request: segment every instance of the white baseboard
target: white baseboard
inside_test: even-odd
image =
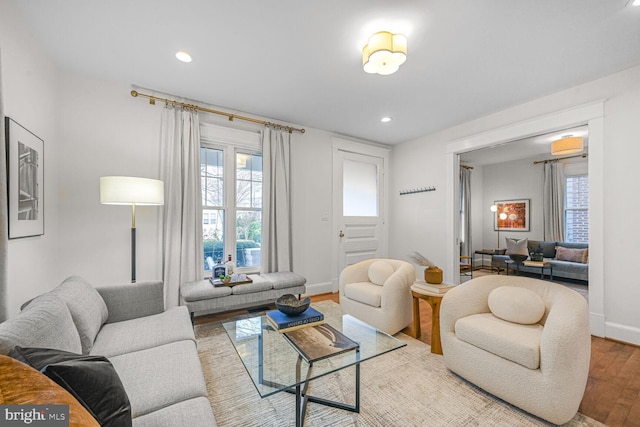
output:
[[[640,345],[640,328],[633,327],[617,323],[609,322],[605,322],[605,336],[612,339],[636,345]]]
[[[333,293],[333,287],[332,282],[324,282],[326,283],[306,284],[306,290],[305,295],[316,295],[328,293]]]
[[[605,331],[605,320],[602,314],[590,312],[589,314],[590,324],[590,331],[591,335],[603,338],[606,336]]]

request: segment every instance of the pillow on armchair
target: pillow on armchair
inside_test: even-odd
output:
[[[392,265],[384,260],[373,261],[369,267],[368,272],[368,276],[371,282],[377,285],[383,286],[386,281],[395,271]]]

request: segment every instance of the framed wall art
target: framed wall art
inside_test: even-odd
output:
[[[521,199],[517,200],[510,200],[494,201],[494,204],[497,208],[494,218],[494,230],[499,231],[530,231],[530,199]]]
[[[9,239],[43,235],[44,231],[44,141],[7,116],[5,122],[7,161],[8,209],[8,219]]]

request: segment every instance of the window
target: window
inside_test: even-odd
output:
[[[203,217],[203,238],[205,269],[209,271],[218,260],[226,261],[228,255],[232,254],[233,260],[240,271],[259,270],[261,255],[262,188],[262,154],[239,149],[232,146],[218,147],[203,144],[201,148],[201,174]]]
[[[565,206],[565,241],[569,242],[584,243],[588,243],[588,196],[589,190],[588,179],[588,175],[575,175],[566,177]]]

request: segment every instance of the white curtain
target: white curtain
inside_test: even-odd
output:
[[[461,216],[461,245],[460,256],[471,256],[472,250],[471,225],[471,170],[466,168],[460,167],[460,202]]]
[[[1,62],[0,65],[0,159],[4,159],[0,163],[0,323],[9,317],[8,308],[8,300],[7,267],[8,257],[8,232],[7,183],[6,179],[7,175],[6,167],[5,138],[5,120],[3,107]],[[0,51],[0,59],[2,56]]]
[[[290,176],[290,140],[291,136],[288,132],[272,129],[267,127],[263,130],[262,137],[263,173],[263,216],[261,269],[263,273],[282,271],[292,271],[292,266],[291,213]]]
[[[198,114],[192,111],[170,107],[166,107],[162,112],[161,131],[161,177],[165,186],[165,203],[163,211],[163,276],[165,292],[165,304],[167,308],[179,305],[179,287],[181,283],[204,279],[204,266],[202,236],[202,197],[200,179],[200,131]]]
[[[556,161],[549,161],[544,163],[543,211],[544,233],[544,240],[549,241],[564,241],[564,179],[563,166]]]

